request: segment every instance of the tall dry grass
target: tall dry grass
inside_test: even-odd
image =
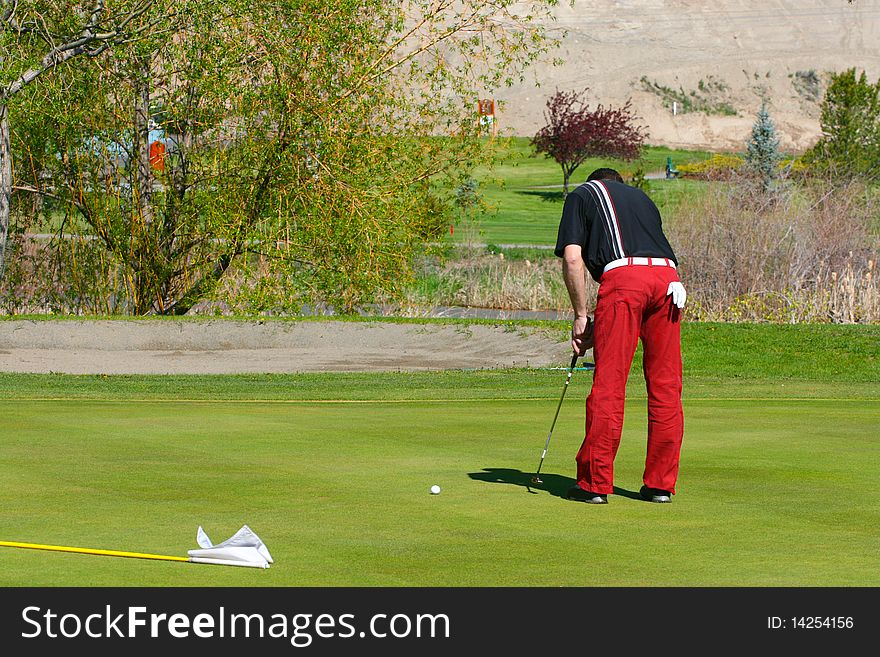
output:
[[[876,191],[856,181],[807,181],[797,185],[784,183],[769,193],[747,178],[714,183],[706,194],[684,199],[674,215],[665,218],[666,231],[680,261],[679,269],[689,295],[688,317],[704,321],[724,321],[870,323],[880,322],[880,282],[877,275],[880,205]],[[410,293],[402,307],[407,314],[424,314],[428,308],[439,306],[462,306],[499,309],[570,313],[569,299],[561,279],[561,262],[549,252],[535,260],[513,259],[472,247],[442,264],[434,262],[422,268],[419,284]],[[590,303],[595,303],[596,286],[589,285]]]
[[[49,240],[14,232],[9,235],[7,266],[0,284],[0,315],[32,314],[112,315],[122,312],[125,307],[125,290],[116,265],[96,241],[84,238],[53,238]]]
[[[417,284],[409,292],[401,307],[409,314],[419,313],[421,309],[440,306],[457,306],[494,309],[502,311],[529,310],[566,315],[570,310],[570,304],[561,275],[561,261],[550,252],[533,259],[505,256],[504,252],[492,253],[475,247],[458,250],[456,257],[438,261],[430,261],[422,265]],[[595,288],[591,292],[595,301]]]
[[[667,232],[679,258],[681,275],[689,294],[689,316],[698,320],[735,321],[874,323],[880,321],[880,287],[876,274],[880,209],[876,192],[858,182],[811,181],[803,185],[782,187],[770,194],[763,193],[748,180],[714,186],[706,195],[684,200],[675,216],[667,224]]]

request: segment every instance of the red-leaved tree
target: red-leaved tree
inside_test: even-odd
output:
[[[638,159],[645,136],[642,127],[636,125],[629,101],[620,108],[598,106],[594,111],[583,100],[587,90],[579,92],[558,91],[548,99],[544,114],[547,122],[530,141],[536,153],[543,153],[558,162],[562,168],[564,180],[564,195],[568,194],[568,184],[573,172],[589,157],[611,157],[627,160]]]

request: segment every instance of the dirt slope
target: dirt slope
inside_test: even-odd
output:
[[[560,67],[541,63],[528,73],[526,82],[496,94],[503,104],[498,116],[498,129],[529,137],[542,125],[546,99],[556,90],[590,89],[590,104],[621,105],[631,98],[634,112],[642,118],[652,144],[719,150],[743,150],[762,99],[766,99],[785,149],[801,150],[813,144],[819,134],[819,104],[830,72],[854,67],[866,71],[872,83],[880,74],[880,0],[858,0],[850,5],[846,0],[718,0],[709,3],[690,0],[620,0],[608,2],[577,0],[572,5],[562,1],[556,9],[555,33],[564,34],[561,48],[553,54],[565,61]],[[683,99],[712,108],[708,111],[681,113]],[[736,115],[723,115],[725,105],[736,111]],[[672,104],[676,93],[679,99],[674,116]]]

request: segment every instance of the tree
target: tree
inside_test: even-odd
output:
[[[583,100],[587,90],[579,92],[558,91],[548,99],[544,115],[547,122],[530,141],[536,153],[542,153],[554,159],[562,167],[564,195],[568,193],[569,180],[576,169],[589,157],[608,157],[633,160],[639,157],[644,138],[643,128],[636,125],[629,100],[623,107],[617,108],[599,106],[592,111]]]
[[[860,175],[875,179],[880,177],[880,81],[873,84],[869,82],[864,71],[858,76],[853,68],[832,76],[822,103],[820,120],[822,135],[817,143],[805,154],[805,160],[811,163],[815,168],[846,176]]]
[[[753,125],[751,135],[746,154],[746,166],[760,178],[765,191],[769,190],[777,175],[777,166],[782,157],[779,148],[780,143],[775,126],[763,101]]]
[[[248,311],[296,310],[304,303],[324,302],[346,312],[400,291],[412,275],[412,257],[438,238],[470,168],[492,156],[480,134],[473,90],[491,90],[511,81],[550,46],[534,13],[547,11],[553,0],[514,3],[509,0],[408,0],[402,4],[373,0],[282,0],[275,2],[189,0],[184,18],[126,50],[98,60],[98,66],[52,87],[51,116],[35,104],[29,109],[37,124],[54,128],[19,132],[19,158],[42,165],[21,167],[19,189],[41,194],[66,208],[65,226],[82,231],[122,288],[114,292],[124,313],[186,313],[200,300],[223,294]],[[163,171],[148,167],[149,119],[168,136]]]
[[[235,121],[230,110],[250,69],[243,63],[246,38],[229,20],[229,13],[207,0],[186,0],[185,13],[169,21],[155,5],[156,29],[134,44],[96,62],[93,68],[67,72],[72,77],[48,88],[49,98],[24,108],[22,119],[35,127],[19,133],[20,160],[41,164],[22,171],[16,189],[46,196],[62,206],[65,216],[62,227],[90,241],[55,240],[53,261],[82,260],[86,251],[106,269],[100,277],[89,271],[68,272],[66,284],[78,289],[88,288],[90,280],[118,280],[113,311],[135,314],[185,312],[192,304],[185,303],[196,284],[224,263],[228,252],[243,253],[242,242],[229,242],[217,233],[230,217],[222,214],[224,184],[220,142],[226,139],[224,121]],[[164,149],[156,160],[151,151],[158,140]],[[41,139],[39,127],[51,125],[48,137]]]
[[[3,276],[13,180],[13,168],[10,141],[9,102],[19,93],[45,73],[79,57],[95,58],[117,44],[128,42],[152,26],[140,20],[152,4],[154,0],[134,0],[113,3],[109,8],[104,0],[92,0],[88,2],[60,2],[1,0],[0,5],[0,61],[3,70],[0,79],[0,280]]]

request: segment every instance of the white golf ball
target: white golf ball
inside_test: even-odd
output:
[[[441,489],[439,485],[432,485],[430,489],[430,493],[435,495],[440,493]]]

